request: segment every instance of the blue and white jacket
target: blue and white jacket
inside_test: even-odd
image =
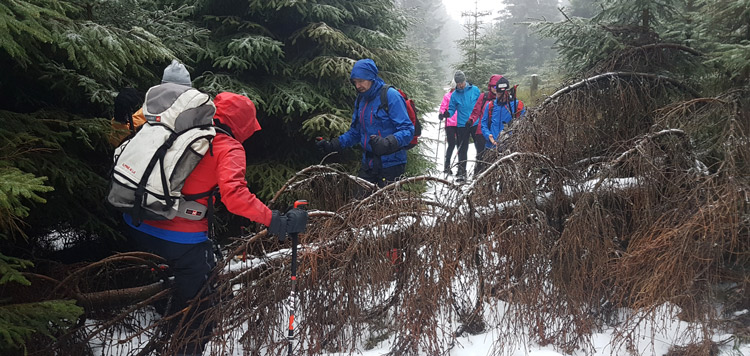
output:
[[[350,79],[364,79],[373,81],[373,84],[368,91],[358,94],[353,113],[350,129],[338,138],[340,145],[344,148],[353,146],[359,143],[364,149],[362,162],[365,167],[374,168],[385,168],[407,163],[407,154],[405,148],[392,154],[380,156],[381,167],[377,167],[378,161],[372,152],[372,148],[369,142],[371,134],[385,137],[392,135],[396,138],[400,146],[404,148],[409,144],[414,134],[414,126],[408,116],[405,101],[396,89],[390,88],[387,93],[389,108],[389,116],[384,109],[380,109],[380,90],[386,83],[377,75],[379,71],[371,59],[364,59],[356,62],[352,70]]]
[[[453,93],[450,99],[448,112],[451,117],[457,112],[457,127],[464,127],[466,123],[469,119],[476,103],[480,96],[480,90],[475,86],[469,83],[462,89],[456,89]],[[476,121],[474,125],[478,124]]]
[[[491,102],[486,103],[484,108],[483,115],[481,122],[482,128],[482,133],[486,140],[485,148],[494,148],[495,146],[489,141],[489,135],[491,134],[496,142],[499,140],[500,133],[504,130],[505,126],[512,121],[511,112],[516,111],[516,118],[520,117],[525,114],[525,108],[522,101],[518,100],[517,99],[511,102],[498,102],[499,98]],[[488,112],[492,106],[492,113]]]

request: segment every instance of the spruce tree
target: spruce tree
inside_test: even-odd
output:
[[[46,184],[55,190],[40,196],[47,201],[42,205],[38,200],[30,211],[23,229],[32,239],[42,238],[51,230],[70,233],[84,239],[115,234],[116,222],[107,211],[103,200],[111,158],[111,148],[107,142],[110,132],[109,121],[114,96],[121,87],[132,86],[144,90],[158,82],[163,67],[171,58],[192,55],[201,49],[197,42],[206,33],[181,20],[191,12],[189,7],[165,7],[149,1],[123,0],[85,3],[51,0],[14,1],[0,6],[0,45],[0,61],[5,69],[4,79],[0,84],[0,95],[6,98],[0,105],[0,118],[3,122],[0,149],[1,165],[38,177],[47,177]],[[20,137],[26,139],[22,144],[18,143]]]
[[[695,0],[686,2],[686,25],[684,30],[687,43],[707,53],[707,64],[715,69],[716,75],[707,75],[703,77],[719,90],[749,85],[750,79],[750,24],[750,0],[724,0],[705,2]]]
[[[463,24],[467,36],[457,42],[462,55],[462,61],[453,65],[454,69],[461,70],[466,74],[468,81],[480,87],[483,87],[490,75],[497,72],[497,68],[506,65],[499,62],[504,59],[499,57],[493,52],[497,52],[490,47],[498,48],[507,47],[507,43],[494,37],[498,32],[487,32],[488,28],[492,28],[492,26],[486,22],[485,18],[493,13],[490,11],[479,11],[477,1],[474,1],[474,11],[463,12],[461,16],[469,20]],[[507,57],[506,53],[503,57]]]
[[[556,54],[552,47],[552,40],[540,38],[535,32],[536,24],[542,22],[557,22],[560,16],[557,7],[557,0],[506,0],[508,16],[502,19],[503,32],[507,34],[508,40],[513,51],[514,61],[513,69],[517,76],[524,76],[533,72],[539,72],[543,65],[554,58]]]
[[[568,75],[578,76],[584,73],[596,73],[609,70],[622,70],[650,72],[679,71],[683,63],[691,63],[694,56],[691,49],[672,45],[665,46],[664,41],[680,45],[681,35],[670,30],[674,22],[679,21],[681,12],[680,1],[672,0],[657,2],[642,0],[631,1],[607,0],[601,2],[602,8],[595,16],[589,19],[566,15],[566,19],[559,23],[545,23],[540,25],[540,33],[555,39]],[[641,47],[653,55],[640,53],[644,56],[632,56],[630,52]]]
[[[248,95],[256,104],[262,129],[247,144],[249,155],[248,179],[254,192],[264,199],[270,198],[293,173],[307,165],[319,162],[321,158],[315,147],[315,137],[332,138],[348,130],[352,117],[352,109],[356,93],[349,81],[349,75],[354,61],[368,57],[375,61],[383,79],[415,97],[421,111],[430,106],[419,87],[420,83],[413,66],[415,55],[403,44],[408,20],[394,5],[393,1],[381,0],[358,1],[326,0],[301,2],[288,0],[256,1],[221,0],[206,2],[201,7],[200,15],[211,34],[206,53],[199,58],[196,85],[209,92],[230,91]],[[344,154],[341,162],[349,163],[353,172],[360,159],[356,154]],[[414,172],[413,165],[424,165],[415,158],[410,161],[408,170]]]
[[[0,248],[0,284],[4,285],[0,297],[0,353],[22,353],[31,339],[46,342],[76,322],[83,309],[70,300],[43,300],[46,296],[33,292],[34,285],[19,272],[39,268],[30,258],[48,257],[50,246],[64,246],[80,241],[117,235],[117,221],[104,204],[107,172],[111,164],[111,148],[106,140],[112,131],[109,120],[114,95],[121,86],[147,87],[157,82],[159,68],[173,57],[188,54],[200,48],[184,31],[193,27],[188,24],[177,24],[189,8],[173,10],[144,1],[121,0],[102,2],[89,2],[46,0],[21,0],[0,3],[0,62],[4,71],[0,86],[0,93],[5,99],[0,102]],[[173,42],[166,39],[171,31],[178,40]],[[94,255],[81,256],[95,260]]]
[[[419,78],[427,98],[441,98],[443,93],[443,87],[447,84],[443,78],[442,58],[444,54],[444,50],[438,40],[438,36],[445,23],[445,12],[438,2],[428,0],[402,0],[397,2],[404,13],[408,14],[409,25],[405,40],[406,44],[418,59],[415,64],[415,70],[414,75]]]

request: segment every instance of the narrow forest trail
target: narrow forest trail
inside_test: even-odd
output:
[[[427,113],[424,117],[423,131],[421,136],[422,154],[435,163],[435,170],[430,174],[444,178],[446,177],[442,174],[443,168],[443,164],[447,146],[445,128],[444,126],[445,122],[438,119],[438,113],[439,107],[435,107],[432,111]],[[470,142],[467,156],[468,160],[467,167],[468,179],[472,178],[473,167],[476,156],[476,151],[472,141]],[[456,174],[456,166],[458,162],[457,154],[458,148],[456,147],[453,151],[451,163],[453,167],[453,173]],[[450,176],[451,180],[456,177]]]

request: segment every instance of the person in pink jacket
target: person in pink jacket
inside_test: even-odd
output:
[[[448,110],[451,96],[455,90],[456,86],[455,80],[452,80],[450,84],[450,90],[444,96],[441,104],[439,108],[439,118],[441,121],[446,118],[445,126],[447,147],[445,155],[444,173],[448,174],[452,174],[451,165],[451,157],[457,142],[457,113],[454,113],[452,117],[448,114]]]

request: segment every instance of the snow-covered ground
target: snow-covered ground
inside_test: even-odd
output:
[[[420,140],[422,146],[422,154],[427,158],[436,162],[435,171],[432,173],[438,174],[443,177],[442,173],[444,166],[444,159],[447,146],[446,140],[446,135],[444,127],[444,121],[438,121],[437,107],[433,112],[427,113]],[[467,158],[467,178],[471,178],[473,170],[474,161],[476,157],[476,151],[473,143],[469,143]],[[458,146],[453,150],[451,163],[453,173],[457,174],[457,168],[458,156],[457,158]],[[451,180],[456,177],[451,176]]]
[[[568,354],[549,346],[541,346],[532,342],[526,342],[511,349],[496,349],[497,331],[493,330],[479,335],[470,335],[458,338],[455,347],[450,351],[449,356],[475,356],[500,354],[514,356],[588,356],[631,355],[628,351],[616,348],[614,335],[616,331],[613,327],[607,327],[592,336],[592,353],[588,351],[580,351]],[[680,338],[688,327],[687,323],[679,321],[674,315],[667,315],[668,308],[664,307],[663,318],[653,318],[666,321],[665,325],[654,325],[645,323],[640,330],[643,337],[639,338],[637,344],[633,345],[640,355],[652,355],[657,356],[664,355],[668,352],[671,345],[681,345]],[[437,119],[437,107],[435,112],[427,113],[426,122],[423,126],[422,144],[426,146],[423,150],[423,154],[431,159],[436,160],[436,174],[442,175],[443,161],[446,147],[445,138],[445,131],[438,126],[444,123]],[[750,345],[734,345],[730,342],[721,349],[721,354],[730,355],[750,355]],[[363,350],[355,355],[370,356],[379,356],[389,353],[390,340],[386,340],[371,350]],[[469,144],[467,172],[470,179],[476,154],[473,144]],[[730,336],[717,333],[713,341],[719,342],[726,340]],[[485,320],[499,320],[497,316],[488,315],[485,311]],[[332,353],[324,356],[344,356],[350,354]],[[622,311],[623,317],[629,311]],[[455,156],[453,164],[458,160]],[[495,310],[504,310],[500,307]]]
[[[501,325],[483,334],[462,336],[457,339],[455,345],[445,356],[480,356],[485,355],[532,356],[589,356],[632,355],[629,351],[621,348],[622,343],[617,343],[614,336],[617,331],[614,327],[606,326],[592,334],[590,347],[584,351],[566,353],[549,346],[542,346],[530,341],[525,335],[516,335],[517,345],[500,345],[495,341],[499,339],[497,333],[503,329]],[[675,313],[674,309],[665,306],[660,309],[659,317],[648,319],[659,321],[659,325],[643,323],[631,347],[638,355],[666,355],[671,345],[680,345],[685,332],[691,330],[689,325],[670,313]],[[440,122],[437,118],[437,112],[427,113],[421,143],[426,146],[422,151],[425,156],[438,162],[434,174],[442,176],[443,159],[446,146],[444,130],[439,129]],[[142,346],[147,340],[136,339],[125,343],[118,342],[125,338],[121,335],[107,337],[106,340],[98,338],[91,343],[96,353],[104,356],[128,354]],[[720,348],[720,355],[750,355],[750,345],[729,342]],[[386,354],[390,351],[392,339],[378,343],[374,349],[364,351],[364,346],[353,354],[365,356],[378,356]],[[507,309],[501,303],[494,308],[484,308],[485,319],[490,325],[493,321],[502,320],[501,316],[490,314]],[[467,168],[470,179],[475,157],[474,147],[470,144],[468,155],[469,162]],[[244,355],[240,345],[236,345],[232,352],[221,356],[239,356]],[[716,331],[714,341],[719,342],[726,340],[731,336]],[[304,320],[304,310],[297,310],[297,320]],[[323,356],[344,356],[350,353],[330,353]],[[623,319],[632,311],[623,309],[620,313]],[[211,343],[203,355],[211,355]],[[426,193],[440,196],[433,189]],[[143,321],[147,323],[153,322],[150,317]],[[287,254],[288,250],[283,250],[276,253]]]

